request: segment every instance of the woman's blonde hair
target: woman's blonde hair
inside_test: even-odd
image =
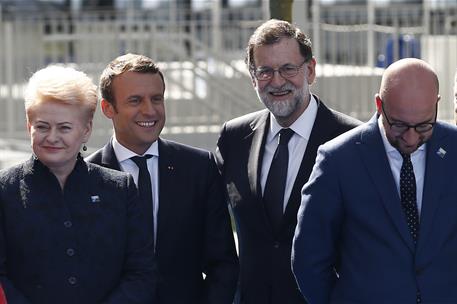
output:
[[[68,66],[56,65],[52,65],[39,70],[33,74],[29,80],[24,94],[25,102],[25,108],[28,119],[33,107],[45,101],[54,101],[66,104],[80,106],[85,112],[89,120],[92,120],[95,111],[97,106],[97,87],[85,73]]]

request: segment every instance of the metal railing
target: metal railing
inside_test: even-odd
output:
[[[23,86],[33,72],[49,64],[58,62],[74,64],[97,80],[105,65],[118,55],[128,52],[140,53],[154,58],[164,71],[167,84],[166,101],[167,125],[163,135],[200,146],[214,148],[219,127],[224,121],[262,107],[258,100],[243,62],[244,49],[253,30],[265,19],[263,10],[259,8],[218,9],[197,11],[138,11],[82,12],[74,14],[50,13],[7,16],[0,21],[0,138],[26,138],[22,93]],[[384,67],[401,57],[416,56],[429,61],[438,73],[441,86],[440,119],[451,120],[453,116],[452,99],[453,75],[457,66],[457,6],[438,9],[425,5],[380,7],[370,4],[366,6],[313,6],[307,24],[303,29],[311,38],[318,63],[317,80],[312,89],[330,106],[366,121],[374,112],[373,96],[378,89]],[[106,141],[111,131],[111,123],[97,111],[91,144],[96,147]]]

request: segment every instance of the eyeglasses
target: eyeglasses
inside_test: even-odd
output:
[[[299,65],[287,64],[280,67],[276,69],[274,69],[270,67],[261,67],[254,70],[254,76],[257,80],[262,81],[269,80],[273,78],[274,74],[276,71],[284,78],[289,78],[293,77],[297,75],[300,69],[307,61],[306,59],[304,62]]]
[[[391,122],[386,114],[384,109],[383,102],[381,102],[382,111],[384,116],[392,131],[399,134],[405,133],[407,131],[411,128],[412,128],[418,133],[424,133],[429,131],[433,128],[436,123],[437,115],[437,105],[436,103],[436,108],[434,122],[423,122],[415,125],[411,125],[401,122]]]

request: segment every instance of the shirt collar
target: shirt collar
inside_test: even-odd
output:
[[[310,101],[308,106],[305,110],[289,128],[293,130],[297,134],[306,140],[309,140],[312,128],[317,114],[318,106],[317,101],[311,93],[310,95]],[[277,121],[274,116],[270,112],[270,130],[269,135],[267,140],[269,141],[273,140],[282,128]]]
[[[120,163],[134,156],[135,156],[139,155],[124,146],[120,143],[117,140],[115,136],[113,136],[112,141],[113,148],[117,158],[119,162]],[[155,156],[159,156],[158,145],[158,140],[155,140],[148,149],[143,155],[149,154]]]

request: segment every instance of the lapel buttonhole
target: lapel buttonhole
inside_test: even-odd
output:
[[[90,197],[91,204],[92,203],[99,203],[100,201],[100,197],[98,195],[94,195]]]

